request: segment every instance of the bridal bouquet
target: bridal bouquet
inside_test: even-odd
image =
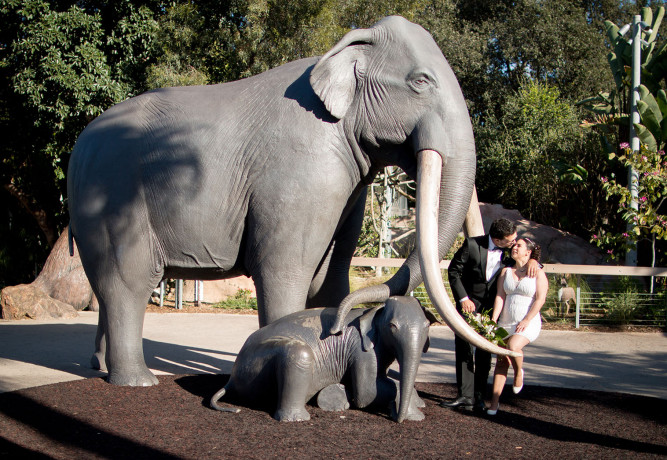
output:
[[[500,327],[486,314],[465,312],[464,317],[469,325],[478,333],[489,341],[499,346],[506,348],[504,340],[509,334],[504,328]]]

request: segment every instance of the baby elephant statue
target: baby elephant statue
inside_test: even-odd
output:
[[[427,351],[429,343],[428,333],[430,324],[418,300],[412,297],[390,297],[384,305],[370,309],[354,309],[347,314],[341,334],[330,335],[329,331],[336,318],[337,308],[311,309],[290,314],[254,332],[244,344],[235,361],[228,384],[212,397],[211,406],[220,411],[238,412],[238,409],[221,407],[218,402],[226,394],[239,397],[243,400],[256,401],[259,395],[277,399],[277,407],[273,417],[280,421],[302,421],[311,419],[305,405],[316,395],[318,406],[325,410],[343,410],[353,406],[359,408],[389,409],[392,419],[400,423],[404,420],[423,420],[424,414],[417,408],[425,406],[413,387],[422,353]],[[400,383],[388,377],[387,370],[394,360],[399,361]]]

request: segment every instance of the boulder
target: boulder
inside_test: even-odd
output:
[[[527,236],[541,246],[542,250],[542,263],[557,264],[596,265],[606,264],[603,254],[595,247],[582,238],[567,232],[526,219],[516,210],[505,209],[503,205],[480,203],[480,209],[485,231],[488,232],[492,222],[498,218],[504,217],[516,223],[519,236]]]
[[[1,293],[2,299],[0,303],[0,317],[7,319],[31,318],[35,319],[71,317],[74,312],[86,309],[97,310],[98,306],[97,300],[87,279],[75,243],[72,256],[69,251],[68,231],[67,227],[62,233],[51,251],[40,274],[32,283],[4,288]]]
[[[24,284],[20,285],[7,287],[2,290],[2,297],[0,302],[1,318],[8,320],[32,319],[73,318],[78,316],[77,311],[70,305],[53,298],[31,284]]]

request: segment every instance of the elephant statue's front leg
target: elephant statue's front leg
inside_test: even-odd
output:
[[[361,408],[372,406],[378,407],[381,410],[385,410],[394,420],[398,414],[397,410],[400,400],[400,386],[399,382],[386,376],[377,376],[377,379],[371,379],[374,385],[368,385],[368,381],[364,384],[364,380],[360,378],[355,379],[360,385],[357,391],[355,391],[355,404]],[[406,419],[417,421],[423,420],[425,417],[419,407],[425,407],[423,400],[418,396],[416,391],[413,386],[411,398]]]
[[[413,387],[411,391],[410,402],[405,419],[413,421],[421,421],[425,419],[425,414],[419,409],[425,407],[424,401],[419,397],[415,388]],[[394,420],[398,415],[398,409],[401,399],[399,382],[392,380],[396,388],[396,396],[394,401],[390,405],[390,415]]]
[[[323,258],[314,276],[309,289],[307,308],[333,307],[337,308],[341,302],[349,293],[349,279],[350,263],[358,242],[364,216],[366,197],[366,187],[362,187],[359,196],[346,217],[340,225]]]
[[[323,411],[343,411],[349,409],[350,405],[348,399],[345,387],[339,383],[333,384],[321,389],[317,396],[317,404]]]

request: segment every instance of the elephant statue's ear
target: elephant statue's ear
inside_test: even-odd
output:
[[[422,306],[422,310],[423,310],[425,316],[431,325],[436,323],[440,323],[440,322],[433,312],[432,312],[428,309]]]
[[[362,347],[365,352],[373,349],[378,333],[377,328],[373,326],[373,321],[377,312],[384,306],[378,306],[367,311],[359,318],[361,341],[362,339]]]
[[[431,325],[440,322],[437,318],[431,311],[427,309],[422,305],[422,309],[425,316]],[[430,338],[427,336],[424,346],[423,350],[423,354],[427,352],[430,346]],[[421,301],[420,304],[421,306]]]
[[[368,46],[373,44],[373,29],[355,29],[346,34],[334,47],[321,58],[311,71],[310,82],[315,92],[325,105],[328,111],[335,117],[339,119],[343,118],[354,98],[359,78],[365,73],[366,69],[367,50]]]

